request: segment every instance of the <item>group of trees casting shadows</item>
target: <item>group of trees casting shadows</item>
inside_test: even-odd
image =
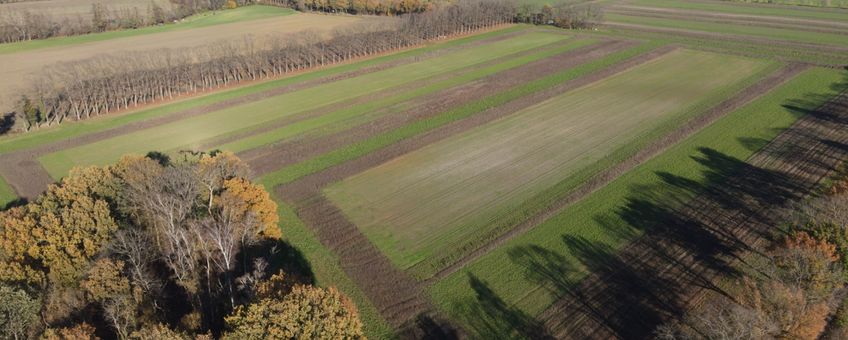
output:
[[[564,334],[587,336],[599,331],[622,338],[649,338],[660,323],[683,315],[692,287],[701,287],[725,295],[713,282],[716,274],[733,278],[739,273],[730,264],[741,259],[737,254],[741,251],[756,251],[747,244],[753,238],[775,240],[775,226],[781,224],[773,212],[811,192],[816,184],[808,179],[758,167],[710,148],[701,148],[693,159],[705,168],[702,183],[666,172],[656,172],[662,183],[656,185],[632,187],[626,201],[617,211],[595,217],[605,231],[618,240],[628,240],[639,234],[644,234],[621,250],[612,249],[609,245],[580,237],[561,235],[562,251],[573,255],[574,261],[556,251],[537,246],[519,246],[509,250],[510,259],[525,268],[525,277],[562,298],[541,315],[535,318],[507,304],[484,282],[471,274],[468,279],[477,299],[459,308],[477,313],[468,318],[469,331],[484,337],[508,333],[520,338],[549,338]],[[780,161],[791,163],[810,173],[832,171],[836,164],[848,158],[848,146],[825,136],[813,136],[793,132],[789,139],[808,149],[824,147],[812,156],[792,147],[792,142],[766,149],[766,140],[740,139],[740,143]],[[802,115],[812,116],[819,124],[836,124],[848,130],[848,109],[845,102],[832,102],[815,110],[802,109],[830,98],[810,97],[803,101],[788,101],[784,106]],[[586,329],[582,319],[590,319],[592,324],[605,329]],[[834,87],[841,91],[848,82]],[[583,273],[588,272],[592,275],[584,279]]]

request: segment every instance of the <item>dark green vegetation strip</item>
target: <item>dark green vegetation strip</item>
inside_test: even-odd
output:
[[[131,113],[92,119],[78,122],[68,122],[56,127],[28,133],[0,138],[0,153],[7,153],[13,151],[35,147],[44,144],[72,138],[95,132],[117,127],[123,125],[179,112],[183,110],[216,103],[226,100],[300,82],[356,70],[401,58],[421,55],[428,52],[485,39],[515,31],[526,29],[530,26],[517,26],[501,30],[485,33],[411,50],[354,63],[336,66],[325,69],[289,77],[202,96],[160,106]]]
[[[698,160],[704,157],[703,150],[708,149],[734,159],[745,160],[803,115],[804,110],[812,110],[837,94],[844,86],[835,86],[847,76],[845,72],[819,68],[809,70],[755,101],[721,119],[707,128],[622,176],[602,189],[568,208],[524,235],[518,237],[456,273],[435,284],[430,291],[434,302],[445,312],[465,325],[468,331],[484,331],[484,325],[506,324],[505,317],[528,318],[539,313],[565,292],[560,287],[577,284],[587,273],[585,266],[563,242],[564,236],[582,238],[615,251],[646,231],[637,221],[624,220],[619,214],[634,197],[653,201],[673,199],[680,205],[697,195],[697,191],[677,193],[664,184],[664,179],[674,177],[698,187],[706,183],[710,168]],[[539,273],[532,273],[521,264],[531,260],[522,254],[545,254],[546,259],[553,260],[564,270],[556,274],[557,284],[540,279]],[[504,306],[509,313],[480,314],[485,308],[483,304]]]
[[[295,10],[271,6],[254,5],[231,10],[210,12],[196,15],[186,18],[181,23],[158,26],[151,26],[135,29],[128,29],[74,36],[34,40],[12,43],[0,44],[0,54],[7,54],[40,49],[80,44],[143,35],[206,27],[245,21],[256,20],[295,14]]]
[[[651,143],[670,133],[688,121],[707,111],[742,90],[752,85],[781,66],[775,62],[764,69],[734,84],[729,85],[673,115],[668,120],[616,150],[598,162],[581,170],[529,199],[514,209],[510,209],[483,221],[475,222],[478,226],[466,228],[480,231],[475,235],[469,236],[467,243],[454,247],[433,257],[429,257],[410,268],[413,274],[421,279],[431,278],[435,273],[519,224],[525,220],[542,212],[555,202],[566,196],[594,175],[619,163],[632,156]]]
[[[504,104],[520,97],[552,87],[556,85],[605,68],[609,66],[658,47],[658,44],[645,44],[607,56],[598,60],[559,72],[541,79],[526,83],[506,91],[488,97],[478,101],[466,104],[428,119],[418,121],[397,129],[345,147],[335,150],[314,158],[262,176],[263,182],[275,185],[286,184],[308,175],[365,155],[379,149],[447,124]]]

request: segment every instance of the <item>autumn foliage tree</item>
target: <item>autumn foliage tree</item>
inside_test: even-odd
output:
[[[123,157],[116,165],[77,169],[33,202],[0,213],[0,301],[14,307],[14,313],[3,313],[5,306],[0,306],[3,337],[29,337],[36,334],[52,339],[85,338],[96,333],[124,339],[178,339],[221,333],[226,325],[223,317],[231,314],[242,315],[263,306],[286,312],[291,324],[309,322],[315,326],[299,334],[343,334],[341,330],[360,330],[353,305],[336,291],[299,285],[294,290],[295,281],[281,283],[281,274],[268,281],[273,256],[282,236],[278,223],[276,204],[262,187],[250,182],[248,167],[231,153],[183,154],[177,162],[161,155]],[[270,296],[269,287],[288,287]],[[324,319],[334,324],[322,324]]]

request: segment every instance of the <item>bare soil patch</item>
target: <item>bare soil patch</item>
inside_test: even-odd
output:
[[[833,173],[848,156],[848,92],[803,117],[745,163],[708,150],[703,150],[703,162],[711,167],[711,184],[703,187],[700,196],[680,208],[652,205],[647,202],[632,202],[630,214],[634,217],[641,212],[646,222],[656,222],[650,231],[614,256],[604,257],[611,251],[598,245],[573,242],[572,248],[587,260],[594,273],[575,287],[562,286],[564,296],[540,316],[550,336],[561,338],[603,339],[610,338],[650,338],[655,327],[669,319],[677,317],[708,293],[722,294],[721,289],[714,285],[716,278],[727,273],[742,251],[756,251],[766,243],[782,206],[814,192],[820,181]],[[540,271],[550,266],[540,263],[535,263]]]

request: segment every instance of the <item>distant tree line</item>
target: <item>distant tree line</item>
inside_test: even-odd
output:
[[[262,339],[363,338],[361,326],[353,303],[334,289],[312,287],[308,278],[298,278],[297,272],[284,273],[281,235],[275,203],[264,189],[248,181],[247,167],[231,153],[185,155],[176,161],[156,152],[147,157],[127,156],[112,166],[79,168],[32,202],[0,212],[0,339],[215,339]]]
[[[447,3],[447,0],[255,0],[260,3],[295,9],[299,11],[314,11],[334,13],[366,14],[379,15],[394,15],[423,12],[432,9],[438,5]]]
[[[600,24],[603,19],[603,12],[600,6],[583,1],[564,1],[551,5],[547,4],[543,5],[525,3],[517,6],[515,22],[528,23],[538,25],[551,25],[568,29],[586,29],[593,28]]]
[[[514,6],[505,1],[465,0],[452,5],[426,12],[405,15],[396,20],[378,25],[366,24],[337,31],[328,40],[308,31],[287,37],[278,37],[261,47],[257,39],[248,37],[240,41],[223,42],[203,47],[177,50],[163,50],[108,56],[77,62],[60,64],[45,71],[28,95],[22,96],[17,114],[19,119],[24,121],[27,129],[59,123],[68,118],[78,120],[177,96],[221,87],[249,80],[263,79],[319,66],[337,63],[354,58],[400,49],[454,34],[461,34],[511,22],[514,16]]]
[[[63,36],[71,36],[123,29],[131,29],[172,22],[200,12],[225,8],[228,2],[224,0],[171,0],[169,5],[161,6],[157,1],[149,1],[146,11],[140,6],[113,8],[102,3],[94,3],[88,16],[77,15],[73,16],[63,16],[27,10],[19,11],[6,11],[0,14],[0,43],[8,43],[49,38]],[[247,4],[249,0],[232,1],[237,5]]]

